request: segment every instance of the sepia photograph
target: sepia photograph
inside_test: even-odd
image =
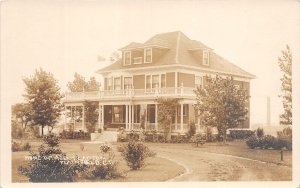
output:
[[[298,107],[291,103],[299,104],[299,87],[300,31],[300,2],[296,0],[239,1],[235,0],[164,0],[142,1],[128,0],[123,1],[69,0],[2,0],[1,6],[1,187],[28,187],[40,185],[53,186],[66,186],[70,184],[52,184],[73,182],[72,186],[90,183],[94,186],[143,186],[155,183],[159,186],[186,186],[221,187],[245,186],[254,187],[300,187],[299,174],[299,129]]]

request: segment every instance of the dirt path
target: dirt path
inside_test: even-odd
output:
[[[197,150],[186,150],[182,149],[167,147],[153,147],[152,149],[157,152],[158,156],[171,160],[184,167],[186,172],[168,181],[260,181],[287,181],[292,179],[292,171],[291,167],[273,164],[245,158],[221,154],[210,153]]]

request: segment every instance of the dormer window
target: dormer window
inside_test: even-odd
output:
[[[209,66],[209,51],[208,50],[204,50],[203,53],[203,65]]]
[[[126,65],[130,65],[131,63],[131,52],[130,51],[126,51],[125,53],[124,51],[124,55],[123,64]]]
[[[144,62],[147,63],[151,63],[152,61],[152,48],[146,48],[144,51]]]

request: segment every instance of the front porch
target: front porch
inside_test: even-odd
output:
[[[99,130],[104,130],[108,128],[116,128],[114,129],[124,128],[125,131],[138,131],[142,130],[147,131],[163,131],[163,127],[158,121],[158,108],[159,104],[158,105],[155,101],[146,103],[139,102],[141,103],[135,102],[137,103],[130,102],[121,104],[115,103],[103,103],[99,102],[98,113],[98,121],[95,129],[96,133]],[[190,122],[195,122],[197,130],[200,130],[200,119],[195,115],[194,111],[193,104],[182,101],[178,106],[176,110],[176,114],[173,118],[172,123],[172,132],[177,133],[183,134],[188,131]],[[66,115],[65,125],[64,129],[70,129],[71,126],[74,131],[87,131],[86,127],[85,112],[83,103],[65,103],[65,110],[68,117]]]

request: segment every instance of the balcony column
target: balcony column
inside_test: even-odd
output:
[[[155,107],[155,130],[158,130],[158,105],[156,102]]]
[[[181,117],[180,121],[181,119],[180,126],[180,131],[183,132],[183,103],[181,103]]]
[[[128,115],[129,113],[128,112],[129,108],[128,110],[128,106],[126,103],[126,117],[125,118],[126,130],[130,129],[128,127]]]
[[[85,124],[85,112],[84,105],[81,107],[83,108],[82,117],[82,129],[84,132]]]

